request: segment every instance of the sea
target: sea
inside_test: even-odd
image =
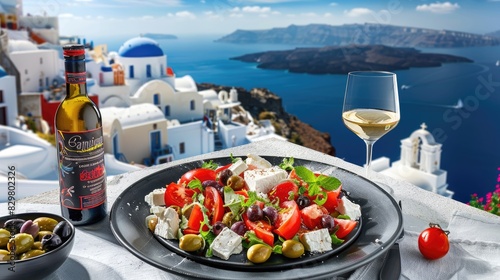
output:
[[[437,142],[442,144],[441,169],[447,171],[448,188],[454,192],[453,199],[463,202],[468,202],[472,193],[482,197],[493,191],[500,182],[500,67],[500,46],[486,47],[446,48],[427,48],[419,50],[426,53],[441,53],[462,56],[472,59],[474,63],[448,63],[440,67],[418,68],[396,71],[399,88],[401,119],[397,127],[374,144],[373,158],[388,157],[392,162],[400,159],[400,140],[408,137],[424,123]],[[244,54],[273,50],[284,50],[309,46],[274,44],[234,44],[213,42],[222,36],[198,36],[156,40],[167,56],[167,65],[172,67],[178,77],[190,74],[198,84],[204,82],[246,88],[266,88],[282,98],[282,102],[285,110],[316,129],[331,134],[331,143],[336,149],[336,156],[354,164],[363,165],[365,161],[365,143],[344,126],[341,116],[343,99],[347,75],[316,75],[291,73],[281,70],[266,70],[257,68],[255,64],[229,59]],[[136,35],[128,37],[96,39],[93,44],[108,44],[108,51],[118,51],[122,44]]]

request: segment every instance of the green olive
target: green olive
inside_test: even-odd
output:
[[[254,244],[248,249],[247,254],[247,259],[253,263],[263,263],[267,261],[270,257],[272,252],[272,248],[270,246],[262,244]]]
[[[31,249],[33,250],[38,249],[38,250],[42,250],[43,248],[41,241],[35,241],[33,244]]]
[[[19,233],[14,236],[14,237],[10,239],[8,244],[7,247],[10,252],[14,251],[16,255],[19,254],[29,251],[33,245],[34,244],[34,240],[32,235],[31,234],[23,233]]]
[[[0,228],[0,248],[6,248],[8,242],[11,237],[11,233],[7,230],[2,228],[1,230]]]
[[[287,241],[283,242],[282,249],[282,253],[285,257],[290,258],[298,258],[304,254],[304,246],[301,242],[294,240],[285,240]]]
[[[44,217],[40,217],[36,219],[32,222],[38,224],[39,230],[42,231],[53,231],[54,227],[58,224],[58,221],[52,218]]]
[[[35,250],[30,250],[24,253],[20,256],[20,260],[28,259],[34,257],[41,255],[45,253],[45,251],[43,250],[33,249]]]
[[[151,232],[154,232],[155,230],[155,228],[158,222],[158,217],[155,215],[148,215],[146,218],[146,225]]]
[[[42,240],[43,236],[50,234],[52,234],[52,231],[39,231],[37,240]]]
[[[179,241],[179,248],[185,251],[190,252],[198,251],[204,247],[204,241],[202,237],[198,235],[194,234],[187,234],[183,236],[182,236]]]
[[[232,212],[229,212],[225,213],[223,217],[222,222],[224,224],[228,227],[231,227],[232,223],[233,225],[234,219],[234,214]]]
[[[12,255],[9,251],[1,249],[0,250],[0,261],[10,261],[13,256],[15,257],[15,255]]]
[[[237,175],[232,175],[227,181],[227,186],[231,187],[233,190],[237,191],[243,189],[245,185],[244,179]]]

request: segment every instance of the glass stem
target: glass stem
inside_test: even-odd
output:
[[[369,140],[365,140],[366,146],[366,163],[365,167],[366,175],[367,179],[369,176],[369,172],[371,167],[372,155],[373,146],[375,142],[376,141]]]

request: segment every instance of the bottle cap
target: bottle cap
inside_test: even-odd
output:
[[[63,53],[64,57],[70,57],[81,56],[85,55],[85,49],[83,45],[79,44],[68,44],[64,46],[63,47]]]

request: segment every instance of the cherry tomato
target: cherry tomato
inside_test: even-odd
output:
[[[182,208],[185,205],[190,204],[194,201],[193,200],[192,198],[195,192],[194,190],[188,188],[183,185],[180,185],[176,183],[170,183],[167,187],[164,196],[165,205],[168,206],[178,206]]]
[[[205,168],[196,168],[198,169],[193,169],[187,172],[182,175],[178,182],[178,184],[182,185],[186,185],[191,181],[196,178],[197,179],[202,183],[207,180],[215,180],[216,178],[216,173],[214,170]]]
[[[275,228],[274,232],[280,236],[286,239],[292,239],[299,230],[301,226],[300,211],[296,202],[292,200],[288,201],[284,201],[282,204],[282,209],[278,212],[278,217],[275,223]]]
[[[356,227],[357,223],[357,221],[350,220],[344,219],[340,219],[334,218],[335,224],[335,225],[339,227],[335,234],[340,239],[344,238],[345,237]]]
[[[243,213],[242,218],[245,223],[246,227],[250,230],[254,231],[255,235],[259,238],[261,239],[267,244],[272,247],[274,243],[274,235],[272,232],[273,226],[270,224],[264,221],[258,220],[260,221],[253,222],[249,220],[246,214],[247,213]]]
[[[295,200],[298,196],[298,193],[299,189],[297,185],[290,180],[287,180],[280,183],[273,187],[271,191],[268,192],[268,196],[271,202],[274,202],[279,201],[279,204],[281,208],[281,206],[283,202],[291,200]]]
[[[219,192],[213,187],[207,187],[204,192],[205,192],[204,206],[206,207],[208,211],[208,215],[211,219],[211,225],[213,225],[217,222],[222,220],[224,215],[224,211],[223,200]]]
[[[300,215],[302,219],[302,223],[309,229],[312,230],[316,228],[321,228],[321,218],[324,214],[328,214],[329,213],[327,209],[323,207],[316,204],[312,204],[300,210]]]
[[[433,260],[438,259],[446,255],[449,250],[449,243],[448,236],[449,232],[443,230],[439,225],[433,224],[429,224],[430,227],[421,232],[418,239],[418,243],[419,249],[422,255],[427,259]]]

